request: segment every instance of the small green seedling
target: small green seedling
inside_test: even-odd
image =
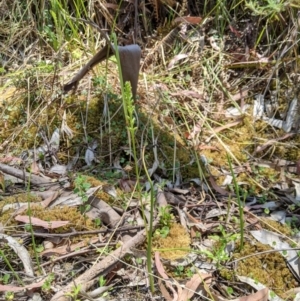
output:
[[[80,207],[81,211],[83,214],[90,210],[91,207],[88,203],[87,205],[88,197],[87,192],[88,190],[91,186],[91,184],[87,182],[87,178],[86,177],[82,175],[78,175],[74,181],[74,187],[75,185],[74,191],[78,196],[82,198],[83,205]]]
[[[104,287],[106,284],[106,280],[102,274],[98,279],[99,287]]]
[[[82,286],[78,285],[73,287],[72,288],[71,292],[66,293],[67,298],[68,297],[70,297],[73,299],[71,300],[77,301],[81,301],[78,298],[79,292],[80,294],[81,287]]]
[[[6,274],[1,277],[0,278],[0,283],[2,283],[6,285],[7,284],[8,284],[11,277],[10,274]]]
[[[97,227],[101,226],[101,222],[100,218],[95,218],[94,222]]]
[[[170,226],[171,223],[174,218],[173,214],[169,213],[171,212],[171,206],[169,205],[165,206],[163,206],[159,208],[159,222],[164,226]]]
[[[161,228],[156,230],[154,235],[157,236],[161,236],[159,237],[165,238],[167,237],[170,231],[170,228],[167,226],[165,226]]]
[[[51,283],[53,282],[55,278],[54,273],[50,273],[46,279],[42,286],[42,291],[46,292],[50,291],[51,287]]]
[[[178,265],[175,269],[175,272],[174,272],[176,276],[182,276],[184,272],[184,266],[179,265],[179,267]]]
[[[14,292],[11,292],[9,291],[5,293],[5,300],[10,301],[14,300]]]

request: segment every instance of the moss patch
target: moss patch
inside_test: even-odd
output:
[[[290,289],[294,288],[298,286],[298,284],[293,275],[288,268],[285,260],[281,254],[277,252],[273,252],[259,255],[254,255],[257,253],[269,250],[271,250],[271,248],[258,242],[253,245],[250,243],[246,243],[242,251],[234,255],[234,259],[241,258],[253,254],[253,256],[249,258],[242,260],[238,262],[236,271],[238,275],[245,276],[249,277],[255,280],[260,282],[265,285],[270,289],[280,296],[283,296],[284,292]]]
[[[170,260],[175,260],[181,258],[185,256],[189,253],[188,251],[190,247],[191,241],[189,234],[186,231],[180,224],[175,224],[175,223],[171,225],[169,235],[165,238],[159,236],[153,238],[153,248],[159,250],[162,258]]]

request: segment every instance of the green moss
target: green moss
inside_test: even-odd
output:
[[[100,199],[109,204],[111,204],[116,200],[111,195],[105,192],[105,188],[108,184],[99,180],[94,177],[90,176],[86,176],[87,182],[91,184],[92,187],[96,187],[101,186],[101,188],[96,192],[95,196],[96,196]]]
[[[236,272],[238,275],[245,276],[249,277],[264,284],[270,289],[280,296],[283,296],[286,291],[290,289],[294,288],[298,286],[297,282],[287,266],[286,261],[280,253],[274,252],[259,255],[257,253],[266,251],[272,249],[268,246],[262,244],[256,241],[255,244],[245,243],[244,247],[242,251],[234,254],[233,258],[235,259],[244,257],[248,255],[254,255],[249,258],[238,261]]]
[[[0,210],[1,214],[0,217],[0,221],[3,225],[8,226],[16,225],[17,223],[12,216],[16,209],[11,209],[4,211],[3,210],[3,209],[5,205],[14,204],[18,204],[23,203],[27,204],[29,202],[32,204],[38,202],[39,202],[43,199],[33,194],[24,193],[5,197],[3,198],[0,203]]]
[[[77,207],[61,206],[57,206],[53,208],[45,208],[39,205],[32,205],[31,208],[31,216],[41,219],[45,221],[68,221],[70,222],[66,225],[49,231],[56,233],[62,233],[70,231],[74,229],[78,231],[91,230],[95,229],[95,226],[92,221],[88,218],[82,215]]]
[[[261,220],[265,223],[262,223],[262,227],[267,230],[274,231],[274,228],[280,232],[280,233],[284,235],[289,236],[292,234],[292,231],[287,225],[279,223],[279,222],[272,220],[268,218],[261,218]]]
[[[232,270],[226,268],[222,268],[221,266],[219,273],[220,271],[220,275],[225,279],[228,281],[234,281],[235,279],[235,272]]]
[[[168,236],[164,238],[165,237],[157,236],[153,237],[153,244],[152,242],[153,249],[157,249],[161,252],[161,257],[170,260],[175,260],[179,258],[182,258],[188,254],[190,248],[191,240],[189,235],[183,227],[180,224],[174,223],[170,225],[170,230]]]
[[[58,206],[53,208],[45,208],[36,202],[41,202],[40,198],[30,194],[25,193],[22,194],[4,198],[0,203],[0,207],[1,211],[6,204],[14,204],[25,203],[30,202],[30,207],[31,211],[30,213],[31,217],[35,217],[45,221],[70,221],[67,225],[51,230],[52,229],[48,230],[53,233],[61,233],[68,232],[74,229],[78,231],[91,230],[95,229],[95,224],[88,218],[82,215],[77,207],[62,206]],[[12,216],[16,209],[9,209],[1,214],[0,221],[3,225],[12,227],[13,226],[17,227],[18,223]],[[82,239],[82,237],[75,237],[71,239],[74,241]],[[28,215],[27,209],[21,215]]]

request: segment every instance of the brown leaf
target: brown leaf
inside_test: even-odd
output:
[[[44,283],[46,279],[44,279],[41,281],[36,283],[32,283],[32,284],[20,287],[16,286],[8,285],[0,285],[0,291],[3,292],[9,292],[7,291],[13,292],[17,292],[27,290],[32,290],[36,288],[40,288]]]
[[[213,177],[214,176],[210,176],[209,179],[209,181],[215,191],[219,193],[224,196],[229,194],[228,193],[225,189],[224,189],[219,186],[218,186]]]
[[[163,266],[160,260],[159,252],[155,252],[155,265],[159,274],[163,279],[168,280],[169,278],[167,274],[166,274]],[[167,280],[166,284],[168,288],[172,291],[174,297],[172,298],[165,288],[161,281],[160,286],[162,286],[162,291],[161,289],[162,294],[163,294],[167,292],[167,294],[163,296],[169,301],[170,300],[176,301],[178,298],[178,296],[175,290],[169,282]]]
[[[268,288],[265,288],[258,291],[257,292],[247,296],[243,296],[235,300],[238,301],[267,301],[268,299]]]
[[[52,194],[40,203],[44,208],[48,207],[50,203],[58,197],[59,193],[58,191],[53,191]]]
[[[53,229],[61,227],[66,225],[70,222],[68,221],[49,221],[47,222],[42,220],[38,218],[33,217],[29,218],[29,216],[25,216],[17,215],[14,220],[25,223],[30,223],[35,226],[39,226],[44,228],[47,229]]]
[[[199,274],[194,274],[192,278],[186,284],[184,289],[180,295],[179,296],[178,301],[186,301],[190,299],[194,294],[198,288],[201,284],[201,283],[205,282],[206,284],[210,284],[212,275],[210,274],[206,274],[203,273]],[[207,281],[204,280],[207,279]]]
[[[206,139],[205,142],[206,143],[207,143],[218,133],[226,129],[236,126],[240,123],[242,122],[242,118],[240,118],[235,121],[230,123],[225,124],[227,125],[222,126],[212,129],[213,135]]]
[[[230,24],[229,27],[230,31],[233,33],[239,38],[242,36],[241,32],[237,30],[234,26]]]
[[[20,158],[11,156],[7,156],[3,158],[0,158],[0,162],[3,163],[9,163],[11,165],[18,165],[22,163],[22,160]]]
[[[173,299],[166,288],[162,280],[159,277],[158,282],[158,284],[162,294],[164,298],[168,301],[172,301]]]
[[[288,139],[294,136],[296,134],[294,133],[287,133],[282,136],[274,139],[271,139],[264,144],[257,147],[253,154],[253,155],[257,155],[256,154],[261,152],[268,147],[268,146],[273,145],[278,141],[280,141]]]
[[[40,171],[40,170],[37,163],[34,161],[33,163],[32,161],[31,168],[31,172],[34,174],[38,175]]]
[[[202,22],[202,17],[190,16],[186,16],[184,17],[178,17],[174,19],[175,23],[179,23],[183,22],[191,24],[198,24]]]
[[[168,275],[166,274],[163,266],[160,260],[159,252],[155,252],[155,264],[158,272],[163,279],[169,279]]]
[[[214,133],[218,133],[224,130],[235,126],[242,122],[242,118],[241,118],[237,119],[237,120],[230,123],[226,123],[226,125],[215,128],[213,130]]]

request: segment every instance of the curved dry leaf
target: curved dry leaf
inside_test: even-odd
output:
[[[217,184],[213,176],[210,176],[209,179],[209,181],[214,190],[223,196],[224,196],[228,195],[228,191],[227,191],[219,186]]]
[[[196,292],[197,291],[198,296],[199,294],[198,289],[201,284],[205,282],[206,285],[209,285],[211,283],[212,275],[210,274],[198,273],[200,274],[194,274],[192,278],[186,283],[185,287],[179,296],[178,301],[187,301],[191,299]],[[207,278],[207,282],[206,280]]]
[[[294,98],[290,104],[287,114],[287,116],[285,121],[273,118],[264,117],[263,120],[267,122],[269,124],[275,127],[282,129],[286,132],[289,133],[293,127],[296,122],[297,124],[297,115],[298,117],[297,111],[298,103],[298,99]]]
[[[245,296],[240,297],[235,299],[231,299],[230,301],[268,301],[268,296],[269,291],[268,288],[263,288],[261,289],[255,293]],[[229,301],[229,299],[224,298],[219,295],[218,295],[215,293],[213,293],[213,296],[215,300],[220,301]]]
[[[240,301],[267,301],[268,299],[268,295],[269,291],[268,288],[264,288],[252,294],[247,296],[243,296],[235,300]]]
[[[174,301],[178,300],[178,295],[175,290],[169,282],[167,280],[166,283],[167,287],[171,290],[173,294],[173,299],[165,288],[163,283],[161,279],[159,277],[159,285],[161,288],[161,290],[162,294],[166,294],[163,296],[169,301]],[[155,265],[159,274],[163,279],[168,280],[169,278],[167,274],[166,274],[163,266],[160,260],[159,252],[155,252]]]
[[[164,279],[169,279],[168,275],[166,273],[162,264],[160,260],[159,252],[155,252],[155,265],[160,276],[161,277]]]
[[[57,198],[59,194],[58,191],[49,191],[51,194],[41,202],[41,205],[45,208],[47,208],[51,203],[52,202]]]
[[[174,19],[175,24],[176,23],[180,23],[183,22],[191,24],[197,24],[201,23],[203,19],[202,17],[192,16],[186,16],[184,17],[178,17]]]
[[[42,287],[46,279],[46,278],[41,281],[36,283],[31,283],[33,284],[23,286],[21,287],[10,285],[0,285],[0,291],[3,292],[18,292],[26,290],[29,291],[38,288]]]
[[[15,218],[15,220],[21,222],[29,224],[29,223],[34,226],[38,226],[42,227],[46,229],[53,229],[61,227],[66,225],[70,222],[68,221],[44,221],[38,218],[33,217],[29,218],[29,216],[25,216],[17,215]]]

